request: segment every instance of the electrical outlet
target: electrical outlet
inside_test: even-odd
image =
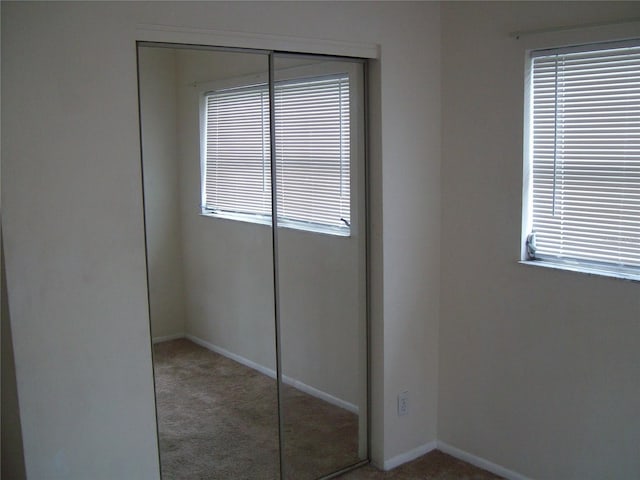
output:
[[[405,391],[398,394],[398,402],[397,404],[398,416],[408,415],[409,411],[409,391]]]

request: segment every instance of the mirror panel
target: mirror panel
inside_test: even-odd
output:
[[[331,60],[318,57],[275,54],[274,61],[275,157],[277,194],[277,257],[279,288],[280,351],[282,374],[280,413],[282,417],[283,471],[286,479],[315,479],[367,459],[367,398],[365,204],[363,81],[363,63]]]
[[[162,478],[188,478],[317,479],[367,459],[367,377],[366,254],[363,63],[315,56],[274,54],[173,45],[145,43],[138,48],[141,135],[150,313]],[[272,206],[276,208],[278,229],[272,230]],[[272,66],[273,92],[269,89],[269,62]],[[272,204],[273,180],[277,194]],[[270,93],[276,102],[270,111]]]
[[[180,48],[162,48],[148,44],[139,47],[139,83],[149,295],[162,478],[280,478],[276,371],[273,264],[270,199],[268,94],[268,54]],[[259,198],[264,189],[266,201]]]

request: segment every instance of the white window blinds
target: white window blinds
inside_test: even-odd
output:
[[[206,97],[205,155],[203,182],[203,209],[208,211],[234,213],[247,213],[259,215],[271,215],[271,182],[269,158],[269,106],[268,90],[263,86],[256,86],[210,93]]]
[[[277,186],[279,223],[286,226],[311,229],[318,228],[348,235],[350,222],[350,143],[349,80],[348,75],[340,75],[276,83],[274,87],[275,111]],[[250,215],[270,217],[271,209],[269,122],[269,102],[267,85],[259,85],[250,87],[206,93],[203,186],[203,211],[210,213]]]
[[[593,263],[606,269],[639,271],[640,267],[640,45],[617,45],[538,52],[532,53],[530,154],[532,171],[531,229],[535,234],[535,247],[530,248],[530,255],[538,259]]]
[[[322,224],[341,228],[350,225],[350,171],[349,166],[350,150],[349,82],[347,77],[319,79],[307,83],[275,84],[276,156],[278,190],[278,215],[286,219]]]

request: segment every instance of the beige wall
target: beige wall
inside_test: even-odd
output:
[[[149,300],[152,338],[157,339],[182,335],[185,330],[185,290],[184,285],[179,185],[177,110],[177,77],[175,52],[170,49],[158,49],[140,48],[138,55],[140,74],[140,102],[142,137],[143,171]]]
[[[638,283],[520,265],[523,105],[525,48],[581,42],[605,37],[605,28],[522,37],[518,40],[508,37],[508,32],[640,17],[640,6],[637,2],[575,3],[447,3],[443,5],[442,303],[441,307],[438,439],[534,479],[568,479],[636,478],[640,476],[640,422],[637,412],[640,401],[640,292]],[[635,30],[621,27],[627,35]]]
[[[382,371],[383,388],[379,391],[374,383],[374,416],[384,417],[384,455],[378,455],[389,462],[406,452],[423,447],[436,438],[436,411],[437,405],[440,242],[440,110],[440,5],[435,3],[400,4],[392,2],[370,5],[363,12],[364,18],[378,18],[382,19],[380,71],[374,71],[374,79],[379,74],[380,96],[371,102],[373,164],[372,233],[373,259],[382,258],[382,271],[373,265],[374,280],[372,285],[373,317],[373,344],[372,365],[375,372]],[[410,415],[397,417],[397,393],[409,391]],[[380,410],[376,410],[376,400],[382,396],[384,402]],[[380,165],[374,155],[379,147],[381,152]],[[381,114],[381,126],[374,125]],[[373,93],[377,94],[377,85],[373,85]]]
[[[158,469],[147,309],[136,96],[135,49],[124,12],[107,5],[3,4],[2,96],[3,218],[7,282],[27,476],[34,479],[73,478],[158,478]]]
[[[436,439],[437,331],[439,309],[440,135],[439,5],[435,3],[209,3],[2,3],[2,86],[3,228],[5,233],[7,280],[28,478],[158,478],[146,285],[137,109],[135,42],[139,23],[378,44],[381,59],[373,65],[372,117],[373,247],[373,458],[378,464]],[[395,409],[396,393],[410,390],[411,415],[398,419]],[[246,35],[242,40],[260,48],[265,42]],[[315,50],[336,53],[330,41]]]

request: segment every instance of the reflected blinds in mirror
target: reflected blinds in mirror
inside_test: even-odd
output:
[[[240,213],[271,216],[271,190],[269,148],[269,96],[266,84],[207,93],[205,97],[205,154],[203,182],[203,211]]]
[[[350,134],[349,79],[347,74],[276,83],[274,93],[277,106],[276,123],[276,162],[279,180],[277,187],[280,224],[291,226],[302,223],[331,227],[338,233],[348,234],[350,225]],[[204,212],[244,214],[269,217],[271,203],[269,135],[269,102],[267,85],[261,85],[210,92],[205,95],[205,130],[202,197]]]
[[[276,120],[276,163],[278,170],[278,213],[281,218],[315,223],[348,229],[350,222],[350,136],[349,79],[347,75],[275,84]]]

